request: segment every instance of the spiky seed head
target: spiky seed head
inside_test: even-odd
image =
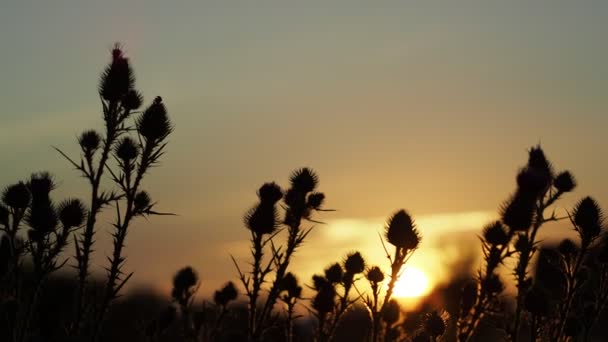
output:
[[[312,209],[318,210],[322,207],[325,197],[326,196],[322,193],[318,192],[314,192],[309,195],[307,201],[307,206]]]
[[[318,177],[315,172],[310,169],[305,167],[297,170],[293,172],[290,178],[291,187],[296,190],[305,194],[314,190],[318,183]]]
[[[409,250],[417,248],[420,242],[421,238],[419,233],[410,215],[403,209],[401,209],[392,216],[386,226],[386,238],[388,242],[397,247]]]
[[[525,231],[529,229],[534,219],[536,198],[525,193],[518,191],[504,204],[501,210],[502,222],[512,230],[517,231]]]
[[[317,291],[318,291],[323,287],[328,286],[332,286],[332,285],[324,276],[320,275],[313,275],[312,279],[313,281],[313,288]]]
[[[335,263],[325,269],[325,277],[329,282],[333,284],[342,282],[343,278],[343,273],[344,273],[342,268],[339,263]]]
[[[81,147],[83,151],[91,153],[98,149],[101,141],[101,136],[94,130],[87,130],[82,133],[78,139],[78,142]]]
[[[381,318],[386,322],[389,327],[391,326],[399,320],[400,314],[401,309],[398,302],[394,299],[392,299],[382,308],[381,313]]]
[[[504,227],[500,221],[495,222],[490,224],[485,227],[483,231],[483,236],[486,242],[492,245],[496,246],[501,245],[501,246],[507,244],[509,241],[509,237],[507,232]]]
[[[535,146],[537,147],[532,147],[529,151],[529,157],[527,166],[531,168],[537,169],[548,175],[549,175],[550,179],[553,173],[553,169],[551,164],[546,157],[545,154],[540,145]]]
[[[525,309],[533,315],[543,317],[547,316],[549,312],[549,302],[546,294],[543,290],[538,287],[533,287],[526,295],[524,302]]]
[[[556,177],[553,184],[557,190],[564,193],[572,191],[576,186],[576,181],[573,175],[568,171],[564,171],[560,173],[556,176]]]
[[[150,208],[151,202],[152,201],[148,193],[147,192],[142,190],[137,193],[134,199],[134,211],[137,213],[141,213],[146,211]]]
[[[275,206],[271,203],[261,202],[253,208],[245,215],[244,222],[246,227],[252,231],[258,234],[270,234],[274,232],[279,225],[278,220],[278,215]]]
[[[570,239],[566,239],[562,240],[558,247],[558,250],[560,254],[566,258],[569,258],[576,254],[578,250],[578,248],[574,242]]]
[[[574,210],[574,222],[582,238],[583,242],[589,243],[593,239],[598,236],[602,228],[604,217],[601,209],[596,201],[590,197],[584,197],[576,206]]]
[[[51,191],[55,189],[55,184],[52,176],[47,172],[42,172],[38,173],[31,174],[30,180],[28,184],[29,189],[32,196],[32,200],[35,201],[38,199],[46,199]]]
[[[9,223],[9,210],[4,205],[0,204],[0,224],[5,225],[3,226],[7,227]]]
[[[8,206],[13,208],[24,209],[30,204],[31,196],[28,187],[22,182],[20,182],[15,184],[11,185],[4,189],[2,197],[3,202]]]
[[[520,191],[530,195],[530,196],[537,197],[543,194],[548,188],[552,179],[546,174],[542,171],[535,168],[525,167],[518,173],[517,178],[518,191]]]
[[[137,91],[133,89],[130,89],[126,94],[122,102],[124,108],[129,111],[138,109],[142,104],[143,100],[143,96]]]
[[[214,296],[214,300],[215,304],[221,306],[225,306],[231,301],[235,300],[238,296],[238,292],[233,282],[229,282],[223,286],[220,290],[215,291]]]
[[[192,293],[192,289],[198,282],[198,276],[192,267],[188,266],[179,270],[175,275],[173,279],[173,284],[172,297],[181,304],[185,304],[187,300]]]
[[[282,190],[276,183],[272,182],[273,183],[266,183],[262,185],[258,191],[258,196],[261,202],[264,202],[274,204],[278,202],[283,196]]]
[[[497,294],[501,293],[504,289],[504,285],[502,281],[497,274],[492,274],[486,279],[485,284],[486,290],[491,294]]]
[[[149,106],[139,117],[136,121],[137,129],[140,135],[144,137],[149,142],[156,143],[163,140],[172,132],[173,128],[172,124],[169,118],[161,97],[156,97],[152,105]]]
[[[367,278],[370,282],[375,283],[379,283],[383,281],[385,276],[381,269],[377,266],[372,266],[368,271],[366,275]]]
[[[446,329],[446,324],[444,320],[437,312],[438,311],[434,311],[426,316],[424,323],[424,330],[433,337],[437,337],[443,335]]]
[[[128,91],[134,87],[135,79],[134,75],[128,60],[125,56],[119,44],[116,44],[112,51],[112,60],[101,75],[99,86],[99,92],[103,99],[110,101],[118,101],[124,98]]]
[[[281,287],[282,291],[286,291],[289,298],[301,298],[302,288],[303,287],[299,286],[297,277],[292,273],[288,272],[284,277],[281,283]]]
[[[463,313],[468,313],[475,303],[476,302],[478,289],[477,283],[473,282],[469,282],[463,287],[462,294],[461,309]]]
[[[58,209],[60,221],[61,221],[64,228],[77,227],[81,225],[84,220],[85,213],[86,211],[83,203],[78,199],[69,199],[64,201],[59,205]]]
[[[317,292],[314,298],[312,303],[312,307],[320,314],[325,314],[333,311],[336,292],[334,287],[327,282],[319,282],[320,287],[317,288]]]
[[[136,142],[129,136],[124,136],[119,142],[116,146],[114,151],[117,157],[121,160],[126,164],[130,163],[133,160],[138,156],[139,150]]]
[[[365,268],[365,262],[363,258],[359,252],[355,252],[347,255],[344,264],[344,268],[347,273],[353,275],[363,272]]]
[[[294,188],[290,188],[285,194],[284,200],[291,212],[295,214],[300,215],[305,211],[306,207],[306,193],[300,191]]]

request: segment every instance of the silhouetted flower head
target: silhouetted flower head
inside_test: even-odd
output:
[[[325,269],[325,278],[331,283],[338,283],[342,282],[343,276],[343,270],[341,266],[337,263],[335,263]]]
[[[517,231],[524,231],[529,229],[532,224],[534,217],[536,201],[536,198],[518,191],[504,204],[501,210],[502,222],[511,229]]]
[[[506,245],[509,241],[509,237],[507,232],[504,228],[501,222],[497,221],[485,227],[483,231],[483,237],[489,244],[494,245]]]
[[[101,141],[101,136],[94,130],[88,130],[83,132],[78,139],[78,142],[84,152],[85,151],[91,153],[98,149]]]
[[[518,173],[517,178],[518,191],[519,191],[535,198],[543,194],[548,188],[550,184],[551,180],[546,174],[539,170],[534,168],[525,167]]]
[[[421,239],[418,231],[410,215],[403,209],[397,212],[390,218],[386,228],[386,237],[388,242],[399,248],[402,248],[410,250],[417,248]]]
[[[536,316],[544,317],[548,315],[549,311],[549,303],[547,295],[544,291],[537,287],[533,287],[526,295],[524,303],[526,310]]]
[[[245,216],[244,221],[247,228],[254,232],[258,234],[269,234],[274,232],[279,225],[278,220],[278,214],[275,207],[273,203],[260,202],[260,204],[251,209]]]
[[[553,169],[551,163],[547,159],[540,145],[536,146],[537,147],[532,147],[529,152],[528,167],[540,170],[550,176],[553,174]]]
[[[315,193],[311,193],[308,197],[307,202],[307,206],[310,208],[317,210],[321,209],[323,203],[326,196],[322,193],[316,192]]]
[[[429,334],[434,337],[440,336],[444,334],[446,329],[446,324],[443,318],[435,311],[432,312],[425,317],[424,326],[424,330]]]
[[[334,303],[336,293],[334,287],[326,281],[325,283],[318,281],[320,286],[317,290],[317,293],[314,298],[312,303],[312,307],[320,314],[325,314],[333,311],[334,306],[335,302]]]
[[[486,290],[491,294],[497,294],[501,293],[504,289],[504,285],[503,283],[497,274],[492,274],[486,279],[485,284]]]
[[[32,200],[36,201],[39,199],[45,200],[48,197],[50,192],[55,188],[55,184],[51,175],[47,172],[42,172],[40,173],[35,173],[31,175],[30,180],[28,184],[30,192],[32,196]]]
[[[15,184],[8,186],[3,192],[2,200],[7,206],[15,208],[24,209],[29,205],[31,196],[27,186],[22,182],[20,182]]]
[[[9,222],[9,210],[4,205],[0,204],[0,224],[5,225],[3,226],[8,226]]]
[[[119,101],[134,87],[135,79],[134,75],[128,60],[124,55],[120,45],[116,44],[112,52],[112,61],[106,68],[102,74],[99,85],[99,93],[106,101]]]
[[[301,298],[302,288],[303,287],[299,286],[297,277],[293,273],[289,272],[283,278],[281,283],[281,287],[282,291],[286,291],[289,298]]]
[[[573,175],[568,171],[563,171],[557,175],[554,181],[554,185],[557,190],[564,193],[572,191],[576,186],[576,181]]]
[[[355,252],[347,255],[346,259],[344,263],[344,268],[346,272],[352,275],[360,273],[364,271],[365,267],[365,262],[363,258],[359,252]]]
[[[155,143],[164,140],[173,130],[172,124],[169,118],[161,97],[156,97],[152,105],[149,106],[139,117],[136,122],[137,129],[140,135],[144,137],[149,142],[153,142]]]
[[[314,190],[318,183],[318,177],[315,172],[308,168],[302,168],[293,172],[290,178],[291,187],[295,190],[305,194]]]
[[[590,197],[586,197],[579,202],[574,209],[573,220],[580,235],[584,243],[590,243],[594,238],[598,236],[601,231],[604,218],[602,211],[596,201]]]
[[[368,271],[366,275],[367,278],[370,282],[375,283],[379,283],[383,281],[385,276],[381,269],[377,266],[372,266]]]
[[[381,313],[381,318],[386,322],[389,327],[391,326],[399,320],[400,314],[400,309],[401,311],[399,304],[395,299],[392,299],[382,308]]]
[[[59,205],[58,209],[60,221],[61,221],[64,228],[68,228],[80,226],[84,220],[86,210],[83,204],[80,200],[76,199],[69,199],[64,201]]]
[[[134,199],[134,211],[137,213],[141,213],[145,212],[150,209],[151,203],[151,199],[149,195],[146,191],[139,191],[136,195]]]
[[[570,258],[571,257],[575,254],[577,253],[578,249],[576,245],[572,240],[568,239],[563,239],[565,240],[562,240],[558,247],[558,250],[560,254],[566,258]]]
[[[221,306],[225,306],[231,301],[235,300],[238,296],[238,292],[233,282],[229,282],[225,285],[219,290],[215,291],[214,296],[214,300],[215,304]]]
[[[318,275],[313,275],[312,279],[313,281],[313,288],[317,291],[324,287],[329,286],[331,287],[332,285],[324,276]]]
[[[127,164],[137,157],[139,152],[139,148],[138,148],[137,144],[131,137],[125,136],[120,140],[118,144],[115,148],[115,153],[117,157],[123,161],[123,163]]]
[[[184,305],[191,295],[193,291],[193,287],[198,283],[198,274],[189,266],[183,268],[176,273],[173,280],[173,284],[172,297],[179,302]]]
[[[264,202],[274,204],[278,202],[282,198],[283,194],[281,189],[276,183],[272,182],[273,183],[266,183],[262,185],[258,191],[258,196],[261,202]]]
[[[132,89],[127,92],[127,93],[122,101],[123,107],[127,110],[135,110],[139,108],[142,104],[143,100],[143,96],[140,93],[133,89]]]
[[[468,313],[475,303],[477,298],[477,291],[478,293],[477,283],[473,282],[468,282],[463,288],[462,292],[461,309],[463,313]]]

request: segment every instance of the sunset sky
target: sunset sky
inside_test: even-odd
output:
[[[606,159],[608,118],[608,2],[604,1],[212,1],[6,1],[0,3],[0,100],[2,107],[0,134],[1,186],[8,185],[42,169],[54,173],[59,184],[55,199],[70,195],[88,199],[86,183],[51,147],[56,146],[76,157],[76,136],[85,129],[102,127],[97,84],[114,42],[122,42],[137,74],[137,86],[148,104],[157,94],[162,96],[176,127],[161,167],[154,170],[144,184],[163,211],[176,212],[179,216],[141,219],[130,229],[127,268],[136,272],[131,285],[168,289],[173,272],[188,264],[198,269],[205,295],[227,280],[237,279],[229,254],[246,261],[248,236],[241,217],[256,201],[255,191],[263,182],[274,181],[286,186],[290,171],[306,165],[318,171],[321,189],[327,196],[327,207],[338,210],[317,217],[328,224],[315,227],[310,242],[298,253],[293,269],[309,284],[311,274],[357,249],[375,263],[386,263],[378,237],[388,216],[403,207],[415,217],[424,239],[412,262],[436,283],[449,277],[450,265],[460,258],[480,252],[475,235],[487,221],[497,217],[497,209],[514,188],[516,170],[526,162],[528,148],[540,142],[557,169],[571,169],[581,185],[558,206],[568,208],[583,195],[592,195],[608,209],[608,163]],[[559,238],[568,227],[546,228],[543,238]],[[110,254],[103,241],[97,255]]]

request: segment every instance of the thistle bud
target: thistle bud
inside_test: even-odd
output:
[[[381,317],[387,324],[389,328],[391,326],[399,320],[401,310],[399,304],[395,299],[392,299],[382,308],[381,313]]]
[[[8,206],[13,208],[22,209],[26,208],[30,202],[31,196],[27,186],[22,182],[21,182],[8,186],[3,192],[2,201]]]
[[[326,286],[332,286],[330,282],[323,276],[319,275],[313,275],[312,279],[313,281],[313,288],[318,291],[322,288]]]
[[[127,136],[122,138],[116,146],[114,151],[116,156],[126,164],[129,164],[132,160],[136,158],[139,152],[136,142],[130,137]]]
[[[117,43],[112,51],[112,61],[106,68],[102,74],[99,85],[99,92],[103,99],[110,101],[117,101],[123,98],[129,90],[133,88],[135,81],[134,75],[129,63],[128,59],[124,56],[123,52]]]
[[[402,209],[395,213],[390,219],[386,227],[386,237],[388,242],[399,248],[410,250],[417,248],[420,241],[420,236],[413,221],[408,213]]]
[[[258,191],[258,196],[261,202],[264,202],[274,204],[278,202],[282,198],[283,194],[281,188],[273,182],[271,183],[266,183],[262,185]]]
[[[326,269],[325,270],[325,277],[329,282],[333,284],[342,282],[343,276],[343,270],[341,266],[337,263],[335,263]]]
[[[192,268],[188,266],[178,271],[174,277],[173,284],[172,297],[181,304],[185,305],[193,292],[193,288],[198,282],[198,276]]]
[[[529,152],[528,167],[536,169],[550,176],[553,174],[553,169],[550,162],[547,159],[540,145],[531,148]]]
[[[290,272],[288,272],[284,277],[281,283],[281,287],[282,291],[286,291],[289,298],[301,298],[302,288],[298,283],[298,279]]]
[[[139,117],[136,122],[137,129],[140,135],[144,137],[149,142],[156,143],[163,140],[172,132],[173,128],[165,107],[160,97],[156,97],[152,105],[149,106]]]
[[[78,139],[78,142],[82,149],[84,151],[88,153],[92,153],[98,149],[101,141],[101,137],[95,130],[89,130],[82,133]]]
[[[560,173],[556,176],[556,177],[553,184],[558,191],[564,193],[572,191],[576,186],[576,181],[573,175],[568,171],[564,171]]]
[[[502,222],[511,229],[517,231],[527,231],[532,224],[534,218],[536,202],[536,198],[519,191],[513,196],[502,206]]]
[[[150,209],[151,205],[151,199],[147,192],[143,191],[139,191],[136,195],[133,202],[134,206],[134,211],[137,213],[141,213],[145,212]]]
[[[364,271],[365,267],[365,262],[363,258],[359,252],[355,252],[348,255],[344,263],[344,267],[346,271],[346,273],[348,273],[352,275],[360,273]]]
[[[138,109],[141,105],[143,101],[143,97],[140,93],[135,90],[131,89],[127,93],[123,99],[122,102],[124,108],[129,111]]]
[[[433,337],[437,337],[443,335],[446,329],[446,325],[444,319],[435,311],[434,311],[427,316],[424,323],[424,330]]]
[[[316,187],[318,183],[318,177],[315,172],[308,168],[302,168],[293,172],[290,178],[291,187],[296,190],[303,193],[307,193],[313,191]]]
[[[485,227],[483,231],[483,234],[485,241],[494,246],[507,244],[509,242],[509,238],[508,234],[501,223],[501,222],[497,221]]]
[[[238,292],[233,282],[228,282],[222,289],[215,291],[214,296],[214,301],[217,305],[221,306],[225,306],[231,301],[235,300],[238,296]]]
[[[51,175],[47,172],[38,173],[32,174],[28,185],[33,201],[42,200],[46,200],[53,189],[55,189],[55,184]]]
[[[366,276],[369,281],[373,283],[379,283],[383,281],[385,276],[381,269],[377,266],[372,266],[368,271]]]
[[[323,203],[325,198],[325,194],[316,192],[309,195],[307,201],[307,206],[312,209],[318,210],[321,209]]]
[[[252,231],[258,234],[269,234],[275,231],[278,226],[278,219],[276,209],[274,205],[265,202],[261,202],[260,204],[253,208],[246,214],[244,219],[246,227]]]
[[[539,170],[534,168],[527,167],[518,172],[517,179],[518,191],[520,191],[534,197],[537,197],[543,194],[548,188],[552,179],[545,173]]]
[[[318,291],[314,298],[312,303],[312,307],[320,314],[326,314],[333,311],[334,306],[335,302],[334,301],[336,293],[334,287],[328,284],[322,286],[316,291]]]
[[[76,199],[70,199],[60,203],[58,211],[60,220],[64,228],[68,228],[80,226],[84,220],[85,213],[85,209],[83,204],[80,200]]]
[[[594,238],[598,236],[601,230],[603,222],[603,213],[596,201],[590,197],[586,197],[577,204],[574,210],[574,222],[580,235],[584,243],[590,243]]]

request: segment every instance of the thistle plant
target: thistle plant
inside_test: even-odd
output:
[[[303,168],[294,172],[290,178],[290,187],[284,194],[280,187],[274,183],[266,183],[258,191],[259,203],[248,212],[245,217],[245,224],[251,235],[252,271],[248,274],[243,273],[234,258],[232,258],[239,273],[239,277],[249,301],[248,306],[248,335],[250,339],[256,341],[260,339],[270,323],[273,309],[279,298],[287,271],[295,251],[301,246],[312,229],[302,227],[302,221],[317,222],[312,219],[312,214],[316,211],[323,211],[322,206],[325,197],[323,193],[315,192],[318,182],[318,177],[313,171],[307,168]],[[271,274],[275,275],[268,290],[268,294],[264,301],[259,301],[263,284],[267,282],[267,277]],[[278,234],[284,230],[287,234],[287,240],[285,244],[277,244]],[[281,219],[277,205],[282,200],[283,215]],[[270,251],[270,256],[264,256]]]
[[[142,190],[142,181],[151,168],[158,164],[167,144],[167,139],[173,128],[162,99],[158,97],[143,111],[137,112],[143,101],[143,97],[135,88],[135,77],[128,59],[118,44],[113,48],[111,61],[102,74],[99,83],[99,92],[105,129],[103,134],[90,130],[83,132],[78,140],[81,151],[80,161],[76,162],[59,149],[56,149],[88,180],[91,191],[90,209],[87,218],[85,228],[74,240],[78,274],[78,291],[76,301],[76,317],[71,329],[72,333],[88,335],[93,339],[97,339],[104,321],[108,307],[132,275],[123,271],[125,260],[123,250],[129,227],[135,218],[142,216],[163,214],[152,210],[155,204],[146,191]],[[108,259],[106,284],[99,302],[94,301],[90,296],[86,302],[87,284],[91,272],[90,265],[97,226],[97,216],[105,206],[114,206],[115,216],[113,224],[113,251]],[[102,190],[103,174],[107,171],[114,186],[114,190]],[[113,158],[115,163],[109,162]]]

